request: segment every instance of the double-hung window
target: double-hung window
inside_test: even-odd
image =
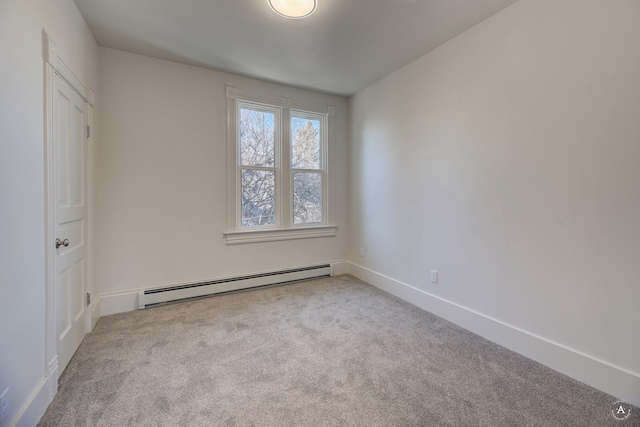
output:
[[[226,239],[228,244],[246,243],[303,238],[335,236],[336,228],[332,223],[330,148],[331,122],[333,111],[332,106],[317,107],[296,103],[292,108],[290,99],[284,98],[277,99],[241,93],[234,88],[227,87],[228,115],[228,213]]]
[[[276,204],[277,200],[276,193],[278,173],[280,166],[279,155],[280,147],[275,145],[280,139],[280,133],[278,124],[280,120],[280,110],[256,104],[238,103],[237,134],[237,155],[241,209],[240,221],[242,227],[273,226],[278,222],[279,214]]]
[[[326,147],[326,116],[302,111],[291,111],[289,134],[290,138],[290,173],[292,180],[292,194],[293,224],[324,224],[324,211],[326,192],[326,171],[325,167],[326,161],[325,157]]]

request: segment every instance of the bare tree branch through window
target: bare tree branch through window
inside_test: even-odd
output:
[[[280,114],[278,109],[247,103],[241,105],[238,111],[238,155],[241,201],[241,223],[243,227],[264,226],[274,226],[278,220],[277,206],[284,206],[277,202],[278,192],[276,187],[281,180],[290,180],[291,194],[282,196],[289,198],[292,211],[285,204],[285,209],[292,217],[286,221],[295,225],[323,223],[323,198],[325,173],[323,155],[324,116],[314,113],[292,112],[289,127],[289,141],[283,142],[290,145],[290,158],[278,160],[280,125],[279,120]]]

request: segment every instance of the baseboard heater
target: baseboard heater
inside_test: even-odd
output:
[[[318,265],[278,271],[268,272],[196,283],[176,285],[152,289],[140,290],[138,294],[139,309],[149,308],[157,305],[195,298],[260,287],[284,284],[308,279],[333,276],[333,267],[329,264]]]

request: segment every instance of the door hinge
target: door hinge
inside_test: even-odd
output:
[[[90,131],[90,127],[88,124],[86,127],[86,135],[88,139],[91,135]]]
[[[86,302],[87,306],[89,306],[91,301],[90,294],[91,293],[87,293],[86,296]]]

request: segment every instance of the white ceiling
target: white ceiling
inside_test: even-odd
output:
[[[318,0],[318,8],[310,17],[300,20],[285,19],[272,11],[266,0],[75,0],[99,45],[159,58],[340,95],[351,95],[410,62],[508,6],[517,0]]]

